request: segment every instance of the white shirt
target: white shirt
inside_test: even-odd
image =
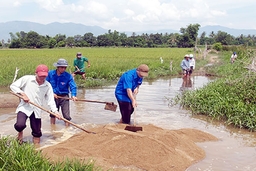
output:
[[[189,62],[190,64],[190,68],[192,65],[194,70],[195,68],[195,59],[193,58],[189,60],[191,61]]]
[[[232,58],[236,59],[237,58],[237,54],[232,54],[231,56],[231,60]]]
[[[47,106],[48,105],[52,112],[56,112],[57,111],[56,104],[55,105],[53,90],[51,84],[47,81],[46,81],[41,85],[38,84],[36,80],[36,76],[34,75],[27,75],[20,78],[14,82],[10,85],[10,89],[15,93],[25,93],[31,102],[32,102],[40,106],[44,105],[44,101],[46,101]],[[26,114],[29,117],[34,111],[36,119],[37,118],[41,118],[41,116],[42,110],[39,108],[29,103],[25,102],[24,102],[22,98],[16,110],[16,114],[20,111]]]

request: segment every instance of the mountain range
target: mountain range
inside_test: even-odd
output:
[[[34,31],[41,35],[48,35],[52,37],[58,34],[65,34],[68,38],[68,36],[83,35],[90,32],[95,36],[102,35],[109,32],[107,31],[110,29],[105,29],[99,26],[87,26],[82,24],[72,23],[62,23],[56,22],[48,24],[42,24],[33,22],[23,21],[9,21],[11,22],[0,23],[0,40],[4,39],[6,41],[11,38],[10,37],[10,31],[14,34],[21,31],[27,32],[32,31]],[[238,29],[225,27],[217,25],[212,26],[208,25],[209,26],[199,27],[199,36],[204,32],[206,32],[207,37],[211,32],[217,33],[218,31],[222,31],[227,33],[236,37],[240,36],[242,34],[246,36],[249,35],[256,35],[256,29]],[[143,33],[153,34],[158,33],[179,33],[179,30],[167,29],[163,30],[147,30],[139,32],[135,32],[137,36]],[[132,32],[123,30],[115,30],[121,33],[125,33],[129,36],[132,35]],[[111,29],[111,31],[115,31],[113,30]]]

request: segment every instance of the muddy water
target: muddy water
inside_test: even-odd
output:
[[[208,77],[196,76],[189,81],[185,82],[180,78],[159,79],[151,82],[144,82],[137,97],[138,105],[136,112],[136,124],[147,124],[149,123],[168,129],[193,128],[205,131],[215,136],[220,139],[220,141],[214,142],[210,142],[198,143],[198,145],[206,151],[206,158],[198,163],[188,168],[187,171],[200,171],[204,170],[211,171],[227,171],[231,170],[238,171],[256,171],[256,133],[252,133],[245,130],[230,128],[224,126],[220,123],[206,120],[207,118],[200,116],[193,118],[189,112],[181,109],[178,106],[174,107],[168,107],[169,99],[173,97],[185,89],[197,89],[207,84],[210,80]],[[71,102],[72,123],[73,122],[82,126],[89,130],[92,127],[98,124],[105,124],[118,122],[120,118],[119,110],[116,112],[104,110],[104,104],[98,103],[76,102]],[[65,128],[62,121],[58,121],[54,127],[49,124],[49,118],[46,112],[43,117],[43,135],[41,145],[43,147],[58,143],[66,139],[80,131],[80,130],[75,127]],[[80,89],[78,92],[78,98],[110,102],[116,103],[114,92],[115,85],[106,87],[102,89]],[[15,121],[16,114],[14,114],[15,109],[0,109],[0,135],[17,135],[12,125]],[[30,128],[26,128],[24,140],[31,141]]]

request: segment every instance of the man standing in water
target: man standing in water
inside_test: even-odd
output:
[[[195,60],[193,54],[190,54],[189,56],[190,60],[189,58],[190,68],[190,76],[192,74],[195,68]]]
[[[184,78],[190,75],[190,67],[189,56],[187,53],[184,57],[184,58],[181,63],[180,65],[182,69],[183,74],[183,78]]]
[[[75,82],[71,74],[65,71],[68,65],[67,61],[64,59],[59,59],[58,62],[53,64],[58,69],[49,71],[48,78],[47,76],[46,80],[49,81],[52,86],[54,94],[55,102],[58,109],[61,108],[62,114],[64,118],[70,121],[71,120],[70,113],[69,98],[69,93],[71,90],[71,97],[73,101],[77,100],[76,94],[77,96],[77,87]],[[51,124],[55,124],[55,117],[52,115],[50,115],[50,122]],[[65,122],[65,126],[69,126],[69,122]]]
[[[45,65],[38,65],[35,72],[36,75],[27,75],[20,78],[14,82],[10,85],[10,89],[15,93],[19,94],[23,97],[20,102],[16,110],[17,115],[17,119],[14,127],[18,132],[18,139],[21,144],[23,137],[23,131],[26,127],[26,120],[30,117],[30,125],[32,130],[33,142],[35,144],[39,144],[41,135],[42,137],[41,126],[41,116],[42,110],[33,106],[29,102],[33,102],[39,106],[43,105],[45,100],[52,112],[54,112],[59,119],[61,118],[58,112],[54,101],[54,97],[51,84],[45,80],[48,74],[48,67]]]
[[[148,76],[149,68],[146,64],[141,64],[136,68],[128,71],[123,74],[120,78],[115,89],[115,95],[118,102],[121,114],[120,124],[121,123],[122,123],[130,124],[130,120],[131,116],[136,106],[137,108],[137,104],[135,96],[136,96],[139,90],[139,86],[142,84],[143,78]]]

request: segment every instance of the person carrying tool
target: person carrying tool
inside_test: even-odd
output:
[[[184,78],[190,75],[190,69],[189,56],[187,53],[184,57],[184,59],[182,61],[180,65],[182,69],[183,74],[183,78]]]
[[[64,59],[60,59],[55,63],[53,65],[58,68],[57,69],[49,71],[49,73],[46,79],[48,81],[49,81],[52,86],[54,94],[55,102],[58,109],[61,108],[62,114],[65,119],[69,121],[71,120],[70,113],[69,99],[68,99],[70,91],[71,93],[71,97],[73,101],[77,100],[76,94],[77,96],[77,87],[75,82],[71,74],[65,71],[68,65],[67,61]],[[55,124],[55,116],[51,115],[50,116],[50,122],[51,124]],[[65,122],[65,125],[67,126],[71,125],[67,122]]]
[[[38,105],[42,106],[45,100],[52,112],[54,112],[59,120],[61,117],[57,109],[54,100],[54,96],[51,85],[46,79],[48,72],[48,67],[42,64],[37,66],[35,73],[35,75],[27,75],[20,78],[11,84],[10,87],[13,93],[18,93],[23,97],[20,102],[16,110],[17,115],[17,119],[14,127],[18,132],[18,136],[17,138],[20,143],[22,143],[23,135],[23,131],[26,127],[26,121],[29,117],[30,121],[30,125],[32,130],[33,142],[35,144],[40,144],[40,137],[42,136],[41,127],[41,116],[42,110],[33,106],[28,102],[32,102]]]
[[[130,119],[135,107],[137,107],[137,103],[135,97],[138,92],[140,84],[141,86],[143,79],[143,78],[148,76],[149,68],[146,64],[142,64],[138,66],[138,67],[128,71],[123,74],[122,75],[119,80],[116,86],[115,91],[115,96],[118,102],[120,111],[121,113],[121,118],[119,123],[123,123],[130,124]]]
[[[81,75],[82,75],[82,78],[85,79],[86,79],[86,74],[84,62],[87,62],[87,66],[88,68],[90,67],[90,63],[88,59],[89,58],[84,57],[81,52],[78,52],[75,59],[74,58],[74,62],[73,64],[75,68],[75,70],[73,74],[72,74],[74,78],[76,74]]]

